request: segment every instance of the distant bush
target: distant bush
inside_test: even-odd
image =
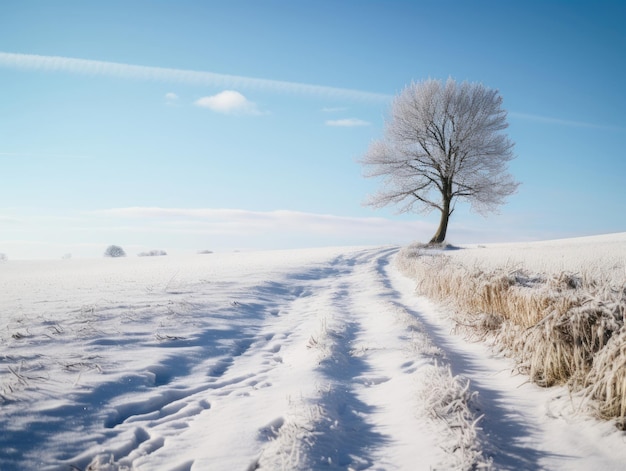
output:
[[[8,261],[8,256],[6,254],[2,253],[0,253],[0,262],[4,262]]]
[[[123,248],[119,246],[115,245],[111,245],[105,250],[104,255],[106,257],[118,258],[119,257],[124,257],[127,255],[126,254]]]
[[[166,256],[167,254],[165,251],[161,250],[149,250],[151,251],[143,252],[139,253],[138,255],[139,257],[154,256]]]
[[[201,250],[196,253],[201,254],[211,254],[214,252],[210,250]]]

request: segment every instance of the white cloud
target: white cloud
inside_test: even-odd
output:
[[[231,237],[248,238],[252,240],[262,235],[277,238],[283,237],[299,239],[321,237],[339,238],[356,241],[353,243],[383,243],[390,240],[410,240],[418,234],[425,233],[424,237],[434,231],[434,224],[421,221],[397,221],[376,217],[354,217],[330,215],[287,210],[259,211],[207,208],[195,209],[183,208],[129,207],[95,211],[90,214],[100,217],[112,218],[117,221],[116,225],[138,224],[144,227],[157,227],[161,230]]]
[[[321,111],[327,113],[331,113],[347,111],[347,108],[345,107],[326,107],[321,109]]]
[[[434,224],[417,220],[403,221],[369,217],[349,217],[284,210],[268,211],[254,211],[237,209],[193,208],[127,207],[83,212],[66,210],[55,213],[0,209],[0,218],[12,219],[0,236],[0,251],[7,253],[10,259],[35,258],[57,258],[66,253],[72,253],[74,257],[101,257],[104,249],[113,243],[136,252],[157,248],[172,253],[195,253],[201,249],[228,251],[235,249],[280,249],[351,245],[384,245],[392,243],[407,243],[417,238],[424,240],[435,232]]]
[[[0,236],[0,251],[7,254],[11,260],[26,258],[57,258],[66,253],[72,253],[74,257],[101,257],[104,249],[113,243],[123,246],[130,254],[156,248],[172,253],[195,253],[201,249],[228,251],[235,249],[279,249],[357,245],[407,244],[417,240],[428,241],[437,227],[437,220],[395,219],[380,217],[355,217],[282,210],[270,211],[254,211],[238,209],[193,208],[127,207],[83,212],[70,210],[33,212],[23,209],[0,208],[0,221],[6,223]],[[486,229],[482,221],[473,226],[456,223],[450,233],[452,243],[467,243],[508,242],[527,239],[516,229]]]
[[[15,69],[23,69],[49,72],[65,72],[84,75],[110,76],[127,79],[142,80],[150,80],[227,88],[262,90],[270,92],[320,96],[330,98],[359,101],[386,103],[392,99],[391,95],[302,83],[263,79],[189,70],[142,66],[120,63],[52,56],[0,52],[0,66]]]
[[[207,108],[213,111],[225,114],[248,115],[257,115],[261,114],[256,105],[239,92],[231,90],[226,90],[215,95],[200,98],[194,104],[200,107]]]
[[[185,208],[127,207],[94,211],[87,214],[101,223],[101,230],[94,232],[127,231],[161,234],[169,233],[191,238],[196,237],[213,241],[218,245],[232,247],[237,244],[259,248],[284,248],[341,245],[378,245],[391,243],[406,244],[417,240],[425,242],[431,238],[437,227],[438,219],[392,219],[381,217],[364,217],[342,216],[286,210],[263,211],[217,208]],[[503,228],[486,230],[482,220],[472,226],[458,221],[449,231],[453,243],[471,243],[510,242],[524,239],[517,229]],[[82,227],[78,230],[93,233],[94,229]],[[540,239],[540,235],[534,234],[531,239]]]
[[[178,106],[179,98],[178,94],[171,92],[169,92],[165,94],[165,103],[167,106],[174,107]]]
[[[328,120],[324,123],[328,126],[343,127],[353,127],[368,126],[372,124],[361,119],[353,118],[346,118],[348,119]]]

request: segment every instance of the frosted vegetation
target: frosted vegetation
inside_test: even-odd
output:
[[[138,256],[142,257],[153,256],[166,256],[167,252],[163,250],[159,250],[153,249],[155,250],[151,250],[143,252],[138,253]]]
[[[481,83],[457,82],[450,77],[446,82],[431,79],[410,84],[393,100],[382,138],[371,143],[361,162],[364,167],[366,177],[381,177],[381,188],[367,200],[367,204],[377,208],[389,205],[398,205],[400,212],[418,211],[428,213],[434,210],[440,213],[440,224],[430,243],[440,243],[445,240],[449,221],[457,201],[470,203],[472,208],[483,215],[492,212],[503,203],[506,197],[514,193],[519,185],[507,171],[507,164],[514,158],[513,145],[504,132],[507,127],[506,112],[502,107],[502,98],[497,90],[488,89]]]
[[[448,247],[436,251],[416,244],[401,251],[398,262],[404,272],[417,279],[417,291],[452,307],[457,329],[472,337],[490,340],[498,348],[515,359],[519,370],[530,376],[531,380],[542,386],[567,385],[576,396],[582,408],[593,412],[600,417],[613,420],[620,429],[626,426],[626,327],[623,322],[626,311],[626,234],[525,244],[494,244],[486,246]]]

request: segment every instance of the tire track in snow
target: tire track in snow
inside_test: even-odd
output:
[[[113,393],[102,394],[113,407],[113,413],[103,423],[110,431],[99,456],[94,457],[90,450],[66,461],[81,469],[90,464],[105,466],[132,466],[138,469],[152,469],[157,463],[168,468],[184,470],[197,466],[213,469],[245,469],[254,459],[254,450],[259,439],[271,437],[273,430],[281,427],[283,420],[280,415],[269,422],[256,424],[250,419],[265,402],[276,400],[271,392],[277,376],[276,370],[283,368],[283,351],[290,343],[301,322],[299,318],[285,319],[292,305],[309,296],[320,282],[341,275],[343,269],[340,257],[328,264],[292,272],[261,284],[231,293],[235,300],[230,303],[232,325],[226,330],[208,329],[191,342],[210,357],[205,359],[196,352],[191,360],[173,354],[167,365],[158,364],[151,368],[170,381],[163,381],[151,390],[134,390],[117,398]],[[189,450],[185,435],[199,430],[212,445],[202,450]],[[178,361],[186,366],[182,375],[170,374]],[[228,348],[216,348],[217,340],[229,343]],[[237,426],[227,430],[222,426],[229,420]],[[181,456],[194,456],[198,458],[181,460]],[[301,337],[308,334],[308,330],[303,330]],[[251,424],[242,424],[242,418]],[[190,343],[176,341],[181,345]]]
[[[435,320],[436,309],[413,294],[413,284],[390,267],[396,248],[357,250],[319,264],[281,272],[260,283],[222,283],[216,289],[202,284],[189,290],[188,311],[206,313],[189,318],[200,327],[191,335],[171,336],[160,342],[137,336],[140,354],[160,353],[143,371],[135,371],[110,382],[102,382],[80,401],[52,410],[45,418],[75,417],[69,427],[87,432],[85,437],[63,431],[48,446],[59,446],[58,461],[84,470],[90,463],[103,467],[126,466],[139,470],[160,468],[184,471],[192,469],[230,470],[365,469],[462,469],[472,463],[459,458],[449,429],[433,423],[421,402],[435,364],[450,364],[454,373],[470,377],[473,390],[478,391],[484,415],[482,445],[493,456],[495,469],[549,469],[555,463],[563,465],[577,455],[539,443],[545,436],[536,431],[541,428],[529,410],[515,411],[506,405],[511,394],[483,366],[488,356],[461,348]],[[91,349],[115,344],[116,338],[100,338],[87,342]],[[39,469],[68,469],[60,466],[42,464]],[[94,455],[94,442],[98,443],[99,456]],[[125,348],[134,343],[123,337]],[[75,437],[75,443],[68,443],[68,436]]]
[[[528,418],[506,407],[505,393],[496,385],[484,381],[488,376],[502,373],[502,368],[507,368],[507,372],[511,370],[510,365],[501,364],[491,371],[484,368],[484,361],[490,356],[488,352],[484,352],[484,356],[474,357],[471,353],[471,348],[466,350],[459,347],[462,343],[452,341],[451,326],[441,321],[443,317],[438,320],[434,316],[438,309],[427,300],[416,297],[412,300],[404,298],[409,313],[418,319],[433,342],[442,352],[453,374],[462,376],[470,380],[472,390],[478,392],[479,412],[484,415],[480,422],[485,450],[494,461],[492,465],[495,470],[536,470],[543,469],[540,465],[541,451],[522,445],[523,438],[531,433],[532,425]],[[398,299],[402,299],[402,294],[398,292]],[[520,378],[519,384],[523,383],[525,379]]]
[[[434,466],[451,462],[445,451],[441,449],[418,406],[418,388],[423,368],[432,364],[439,351],[434,348],[420,326],[395,300],[397,296],[386,273],[386,268],[396,249],[379,249],[365,252],[351,259],[340,260],[349,271],[319,287],[307,300],[323,313],[322,325],[310,338],[308,347],[317,352],[319,360],[312,373],[318,375],[318,390],[294,405],[288,419],[281,422],[279,430],[273,430],[272,441],[265,446],[260,458],[250,469],[337,469],[350,470],[373,469],[430,469]]]

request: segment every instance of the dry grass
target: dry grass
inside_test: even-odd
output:
[[[585,379],[585,386],[590,396],[595,402],[598,414],[605,418],[617,418],[617,425],[622,429],[626,429],[626,331],[623,327],[618,333],[610,338],[606,345],[595,357],[591,368]]]
[[[492,468],[492,459],[483,455],[481,440],[479,436],[479,426],[482,416],[477,416],[473,411],[477,409],[477,393],[471,391],[469,380],[459,376],[454,376],[449,367],[434,364],[425,366],[421,374],[422,380],[418,388],[418,393],[424,413],[441,426],[440,434],[445,437],[439,445],[449,454],[453,462],[447,464],[456,469],[466,471],[482,469],[487,470]]]
[[[418,293],[448,304],[453,308],[458,329],[471,336],[482,339],[489,337],[499,349],[516,359],[520,369],[539,385],[546,386],[565,384],[585,395],[601,417],[617,419],[618,426],[626,426],[626,329],[623,324],[626,311],[626,281],[586,273],[532,274],[516,267],[486,269],[479,266],[468,266],[449,256],[447,250],[434,250],[421,246],[411,246],[400,252],[396,262],[402,271],[416,280]]]

